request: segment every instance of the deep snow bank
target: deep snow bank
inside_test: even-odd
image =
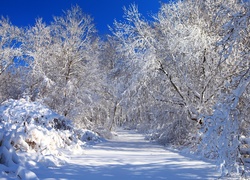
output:
[[[19,177],[23,179],[29,179],[36,178],[35,174],[25,169],[26,160],[22,158],[22,162],[16,153],[27,153],[32,154],[33,161],[40,161],[41,163],[45,163],[57,165],[63,162],[59,160],[65,158],[62,152],[66,150],[75,153],[82,153],[82,148],[86,143],[88,141],[99,141],[100,137],[94,132],[87,130],[76,129],[71,121],[62,116],[59,115],[45,106],[37,102],[31,102],[25,99],[15,100],[11,99],[1,104],[0,109],[0,170],[2,171],[2,175],[10,175],[15,177]]]

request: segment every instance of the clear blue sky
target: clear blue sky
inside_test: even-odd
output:
[[[123,11],[122,7],[124,6],[128,7],[129,5],[133,3],[137,4],[141,13],[146,17],[150,14],[157,12],[160,6],[159,0],[0,0],[0,16],[9,17],[12,24],[19,26],[23,26],[34,25],[35,19],[39,17],[42,17],[46,23],[50,23],[54,16],[58,16],[62,15],[62,10],[70,9],[72,5],[78,4],[82,9],[84,13],[91,15],[94,19],[96,27],[100,34],[104,34],[109,33],[107,25],[112,25],[114,19],[120,20],[122,19]],[[165,3],[170,0],[160,0]]]

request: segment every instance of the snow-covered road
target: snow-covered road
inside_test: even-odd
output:
[[[33,170],[37,175],[39,179],[63,179],[110,180],[114,179],[117,180],[140,179],[144,180],[151,179],[157,180],[158,179],[171,179],[175,180],[184,179],[189,179],[193,180],[198,179],[217,179],[218,175],[215,169],[215,166],[209,163],[205,162],[181,155],[175,152],[165,149],[161,146],[150,142],[144,139],[143,135],[141,135],[132,131],[120,130],[117,135],[113,140],[108,141],[86,148],[83,155],[72,155],[69,161],[64,166],[57,167],[33,169]]]

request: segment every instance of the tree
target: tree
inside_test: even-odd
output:
[[[20,55],[21,57],[21,52],[19,48],[20,38],[21,30],[18,28],[12,25],[8,19],[2,17],[0,21],[0,56],[0,63],[1,61],[0,68],[0,75],[2,75],[14,62]]]
[[[234,73],[232,73],[227,83],[224,87],[223,91],[214,108],[213,114],[211,116],[205,115],[204,119],[203,135],[200,150],[207,156],[213,156],[217,158],[218,165],[220,166],[222,175],[226,176],[230,176],[234,173],[244,175],[244,151],[241,151],[241,136],[243,135],[250,136],[246,132],[247,126],[243,127],[248,121],[246,117],[249,114],[247,105],[246,107],[241,103],[249,101],[249,98],[246,94],[249,88],[250,80],[249,51],[249,46],[248,42],[249,36],[249,2],[241,3],[241,9],[233,15],[229,21],[223,25],[224,35],[219,45],[223,47],[222,53],[224,62],[227,67],[232,67]],[[243,169],[239,168],[243,165]]]
[[[119,76],[120,82],[124,82],[122,84],[118,84],[116,88],[121,92],[118,93],[125,97],[121,97],[119,101],[125,105],[130,103],[124,101],[130,101],[131,99],[130,94],[131,96],[132,91],[136,91],[139,86],[141,82],[145,82],[144,75],[149,71],[148,68],[153,69],[151,61],[146,60],[151,58],[150,50],[153,50],[150,37],[152,29],[147,21],[143,19],[142,15],[138,12],[138,7],[134,4],[128,8],[124,8],[124,16],[125,22],[119,22],[115,21],[114,26],[111,30],[113,34],[112,40],[116,43],[116,51],[119,55],[119,59],[116,64],[115,69],[117,75],[119,72]],[[134,99],[135,101],[138,99]]]
[[[41,99],[46,104],[59,113],[80,123],[84,123],[83,114],[86,113],[86,108],[96,96],[95,88],[99,86],[100,79],[98,72],[98,40],[95,29],[90,16],[84,15],[79,7],[76,6],[65,12],[64,16],[60,17],[54,17],[54,22],[48,26],[39,19],[34,27],[30,28],[27,32],[27,36],[26,41],[23,47],[26,51],[26,54],[30,57],[32,65],[32,71],[31,76],[32,81],[30,86],[33,97]]]
[[[0,78],[2,83],[0,85],[0,102],[1,102],[11,97],[15,97],[19,95],[20,93],[20,87],[18,91],[18,86],[12,86],[15,83],[15,79],[11,77],[15,76],[15,72],[18,69],[12,67],[15,66],[20,62],[17,61],[21,60],[22,54],[21,50],[20,49],[20,44],[22,40],[21,37],[22,31],[20,28],[13,26],[9,20],[9,19],[2,17],[0,20]],[[11,93],[9,87],[11,86],[12,85]]]
[[[155,17],[155,22],[151,23],[145,20],[141,15],[135,5],[125,9],[124,16],[125,22],[114,22],[114,27],[112,30],[115,40],[119,43],[116,49],[121,56],[123,71],[127,73],[121,77],[126,84],[119,103],[127,114],[128,118],[136,124],[141,124],[146,125],[148,129],[157,129],[156,138],[161,139],[166,142],[177,143],[188,143],[196,134],[198,130],[197,125],[202,122],[201,117],[202,114],[212,114],[214,105],[225,85],[232,77],[235,72],[240,70],[233,58],[228,59],[224,62],[224,55],[221,54],[223,47],[218,45],[226,33],[222,30],[222,26],[229,21],[231,16],[241,8],[240,4],[233,0],[223,1],[213,1],[187,0],[169,4],[162,4],[161,8]]]

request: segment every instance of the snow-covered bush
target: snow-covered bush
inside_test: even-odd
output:
[[[65,159],[61,149],[64,149],[73,153],[82,153],[82,146],[87,142],[96,142],[100,141],[100,137],[94,132],[87,130],[82,130],[75,128],[71,121],[62,116],[61,116],[38,102],[32,102],[26,99],[15,100],[11,99],[2,103],[0,107],[0,169],[3,169],[3,173],[11,173],[17,176],[27,176],[27,173],[33,176],[31,172],[25,170],[25,168],[21,168],[22,170],[18,170],[23,166],[25,166],[25,162],[20,163],[17,153],[31,153],[40,157],[35,159],[42,163],[47,163],[55,165],[60,164],[60,158]]]
[[[229,92],[221,95],[220,101],[215,105],[213,114],[208,116],[204,116],[204,125],[201,132],[202,136],[201,137],[202,140],[199,149],[205,157],[213,158],[217,160],[217,163],[220,168],[222,176],[231,176],[234,174],[240,175],[240,173],[244,175],[244,164],[241,156],[240,147],[241,141],[240,143],[241,136],[240,127],[239,112],[238,107],[240,98],[250,83],[249,71],[241,77],[239,82],[234,80],[232,84],[236,84],[236,88],[233,89]]]
[[[71,121],[62,116],[59,115],[45,106],[37,102],[31,102],[25,99],[15,100],[11,99],[1,104],[0,109],[0,125],[4,128],[13,133],[11,140],[12,145],[18,150],[25,151],[34,151],[39,152],[45,154],[50,153],[55,150],[59,148],[65,148],[69,146],[76,145],[80,146],[81,145],[88,141],[97,141],[101,138],[95,133],[91,131],[87,130],[82,130],[75,128]]]
[[[234,8],[237,12],[231,11],[232,15],[228,21],[228,22],[223,25],[222,32],[224,32],[224,36],[219,43],[223,50],[221,50],[222,58],[225,63],[226,70],[231,73],[230,79],[223,84],[224,87],[221,91],[220,97],[217,102],[211,115],[204,115],[204,125],[201,137],[202,141],[200,149],[205,156],[216,158],[222,174],[224,176],[231,176],[236,173],[239,175],[247,174],[244,168],[246,167],[244,157],[247,153],[249,144],[247,140],[249,135],[249,128],[248,124],[249,114],[248,108],[249,96],[248,91],[250,83],[249,50],[249,32],[249,22],[250,16],[249,1],[239,3],[241,9]],[[234,6],[236,7],[236,2],[232,1]],[[229,67],[233,67],[231,71]]]
[[[0,175],[5,176],[14,177],[18,177],[21,179],[37,179],[37,176],[32,172],[28,170],[27,170],[22,166],[18,156],[15,151],[11,143],[11,137],[12,133],[10,132],[8,132],[3,129],[1,129],[0,132],[0,169],[1,173]]]
[[[92,131],[85,129],[83,130],[79,130],[77,131],[79,139],[84,142],[96,142],[94,143],[99,142],[102,140],[98,134]]]
[[[49,152],[58,148],[64,148],[67,146],[79,143],[76,138],[73,138],[74,134],[72,122],[59,115],[42,105],[36,102],[30,102],[24,99],[16,100],[11,99],[3,103],[0,109],[0,114],[1,126],[13,133],[13,137],[11,138],[11,142],[16,149],[24,151],[29,151],[33,150],[43,152]]]

